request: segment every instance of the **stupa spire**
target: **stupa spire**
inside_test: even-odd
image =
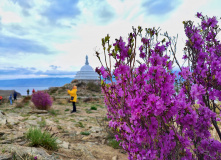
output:
[[[86,60],[85,65],[89,65],[88,58],[87,54],[86,56]]]

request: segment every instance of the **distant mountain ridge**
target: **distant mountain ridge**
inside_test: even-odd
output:
[[[69,83],[74,79],[72,78],[31,78],[29,79],[21,79],[5,80],[0,80],[0,87],[57,87],[62,86],[67,83]]]

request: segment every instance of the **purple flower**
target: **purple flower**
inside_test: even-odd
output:
[[[149,44],[149,39],[143,38],[140,40],[144,43],[142,44],[147,44],[145,45]]]
[[[125,114],[124,114],[122,109],[120,109],[119,111],[118,109],[118,113],[121,117],[125,117]]]
[[[183,59],[187,59],[188,58],[187,55],[185,55],[181,58]]]
[[[215,27],[217,25],[218,21],[217,22],[216,17],[212,17],[214,18],[209,18],[208,20],[208,24],[212,27]]]
[[[207,26],[207,22],[204,20],[201,22],[202,30],[205,30]]]
[[[144,52],[141,52],[140,54],[140,58],[145,58],[146,56]]]
[[[187,79],[190,75],[191,77],[191,72],[189,71],[189,67],[183,67],[181,72],[179,72],[179,76],[180,75],[185,79]]]
[[[205,94],[206,92],[203,86],[202,85],[194,84],[193,86],[192,84],[191,91],[190,92],[193,97],[197,99],[200,97],[198,96],[201,96]]]
[[[100,68],[101,75],[102,73],[103,78],[107,78],[108,77],[108,73],[103,66]]]
[[[139,68],[138,69],[139,72],[141,73],[145,72],[145,71],[147,68],[146,64],[140,64]]]
[[[202,17],[202,14],[198,12],[197,13],[197,17],[200,18]]]
[[[170,42],[166,42],[166,47],[168,47],[171,43]]]

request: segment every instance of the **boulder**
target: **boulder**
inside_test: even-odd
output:
[[[6,152],[14,153],[15,157],[17,158],[24,157],[28,155],[36,156],[39,158],[37,159],[52,160],[58,160],[57,158],[52,155],[52,156],[48,154],[45,150],[41,148],[29,147],[21,146],[13,144],[5,144],[5,145],[0,146],[4,148]]]

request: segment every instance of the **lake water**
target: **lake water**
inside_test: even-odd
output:
[[[0,90],[15,90],[20,93],[22,94],[20,95],[27,95],[27,89],[29,89],[30,90],[29,95],[33,94],[32,93],[32,90],[35,89],[35,91],[44,90],[48,89],[50,87],[0,87]]]

